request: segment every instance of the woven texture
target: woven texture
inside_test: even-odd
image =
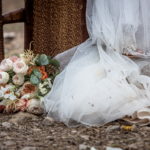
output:
[[[66,50],[83,42],[88,36],[86,29],[85,20],[85,16],[86,0],[35,0],[34,3],[34,25],[33,29],[34,51],[37,53],[45,53],[49,55],[54,56],[57,54]]]

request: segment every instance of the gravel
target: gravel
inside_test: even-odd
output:
[[[129,125],[123,121],[116,121],[101,127],[88,127],[82,126],[74,128],[70,128],[66,126],[62,123],[56,122],[51,118],[48,118],[44,116],[35,116],[30,114],[24,113],[20,113],[12,115],[0,114],[0,150],[58,150],[71,150],[88,149],[105,150],[109,147],[113,147],[118,148],[125,150],[150,150],[150,126],[141,126],[143,127],[136,126],[136,130],[131,131],[120,128],[120,126],[125,125]],[[22,121],[19,121],[19,117],[20,119]]]

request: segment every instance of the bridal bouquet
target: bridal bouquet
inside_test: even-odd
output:
[[[0,64],[0,112],[12,113],[14,112],[23,111],[27,111],[31,113],[38,114],[44,113],[43,112],[43,105],[42,100],[43,98],[51,89],[53,81],[56,75],[59,71],[59,62],[56,60],[44,54],[40,54],[36,55],[30,50],[28,50],[23,53],[24,54],[20,54],[20,56],[14,56],[4,59]]]

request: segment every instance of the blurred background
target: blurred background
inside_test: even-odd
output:
[[[5,57],[7,57],[11,55],[17,54],[23,51],[24,47],[24,24],[22,23],[18,23],[14,24],[4,25],[4,43],[5,53]],[[24,6],[24,0],[2,0],[3,12],[3,13],[7,13],[11,11],[15,10],[19,8],[23,8]]]

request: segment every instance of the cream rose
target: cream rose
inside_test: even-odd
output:
[[[2,61],[0,65],[0,70],[4,71],[8,71],[12,69],[13,69],[13,62],[9,59],[6,59],[2,60]]]
[[[0,84],[6,84],[9,80],[9,74],[6,72],[0,72]]]
[[[17,85],[22,85],[24,82],[24,76],[20,74],[15,74],[17,75],[14,75],[12,79],[14,84]]]
[[[27,112],[38,115],[40,115],[44,113],[44,107],[41,101],[37,99],[33,99],[29,100],[29,101],[27,105]]]
[[[20,60],[16,61],[13,65],[13,71],[18,74],[26,74],[28,70],[28,67],[24,61]]]

